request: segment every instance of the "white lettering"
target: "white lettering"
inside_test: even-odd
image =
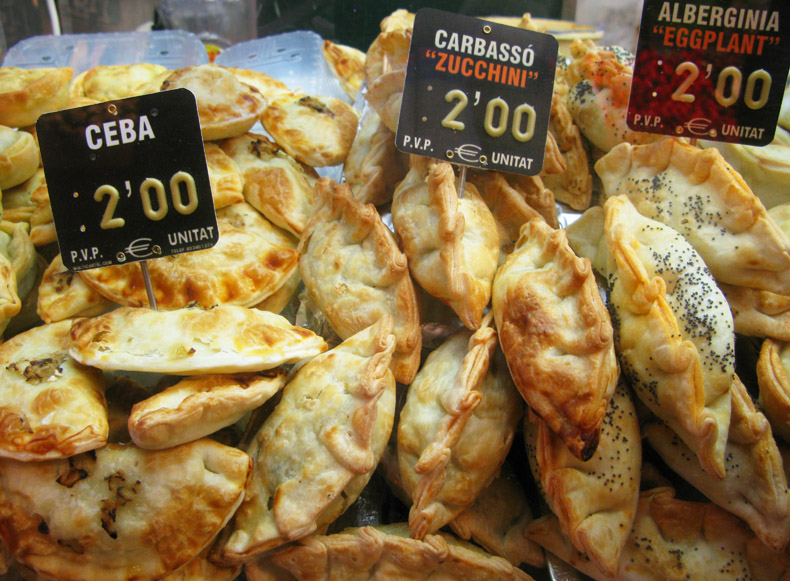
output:
[[[120,142],[117,139],[117,122],[115,121],[104,122],[103,125],[105,144],[107,147],[112,146],[119,145]]]
[[[98,136],[100,135],[101,131],[98,125],[88,125],[85,130],[86,142],[90,150],[97,150],[101,148],[103,144],[102,140]]]

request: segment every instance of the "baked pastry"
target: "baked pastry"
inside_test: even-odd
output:
[[[229,71],[235,75],[239,81],[258,90],[265,99],[267,104],[281,97],[285,97],[293,94],[286,84],[278,80],[263,72],[249,69],[222,66],[225,70]]]
[[[527,176],[518,174],[502,173],[509,185],[535,210],[543,217],[547,224],[554,228],[558,228],[559,224],[556,204],[553,192],[545,186],[545,184],[540,176]]]
[[[98,370],[87,367],[72,359],[68,354],[70,321],[36,327],[13,337],[0,345],[0,373],[3,396],[0,408],[0,457],[26,461],[65,457],[101,447],[106,443],[108,428],[104,392],[104,378]]]
[[[368,103],[376,110],[385,126],[393,133],[397,132],[407,65],[412,33],[411,26],[407,28],[392,28],[379,34],[371,44],[366,53],[365,65],[364,70],[365,74],[366,90],[365,97]]]
[[[57,237],[52,210],[49,197],[48,188],[43,174],[41,180],[37,187],[31,193],[31,201],[34,205],[33,211],[30,217],[30,237],[36,247],[41,247],[56,241]]]
[[[449,525],[455,534],[465,540],[472,540],[490,553],[507,559],[514,566],[526,564],[536,567],[544,567],[546,562],[542,549],[533,541],[526,538],[525,533],[526,526],[534,519],[523,484],[506,460],[499,473],[478,495],[474,503],[458,515]]]
[[[332,72],[339,81],[343,89],[352,101],[354,101],[364,82],[364,73],[365,53],[351,46],[336,43],[325,39],[322,45],[322,53]]]
[[[204,149],[212,197],[215,209],[220,209],[226,206],[244,201],[243,190],[243,178],[238,165],[215,143],[204,143]]]
[[[608,278],[608,253],[604,231],[605,217],[604,207],[598,206],[592,206],[579,217],[565,228],[566,235],[570,246],[578,256],[589,259],[596,273],[601,276],[604,280]]]
[[[331,523],[353,503],[369,480],[382,455],[393,426],[395,406],[395,382],[389,367],[395,344],[391,317],[385,316],[372,326],[349,338],[333,349],[312,359],[299,368],[284,388],[281,399],[272,413],[266,418],[247,449],[255,464],[245,501],[238,510],[226,538],[220,539],[219,559],[232,563],[241,561],[290,541],[307,536]]]
[[[350,187],[355,197],[364,203],[369,203],[380,206],[391,201],[393,192],[396,186],[405,176],[408,171],[408,156],[397,149],[395,143],[395,135],[384,124],[375,109],[369,106],[363,108],[357,133],[344,164],[344,180]]]
[[[517,425],[523,414],[523,403],[511,381],[504,358],[496,359],[497,338],[490,313],[476,332],[462,329],[453,334],[428,356],[407,393],[405,403],[400,413],[397,431],[397,453],[402,485],[412,502],[408,520],[411,537],[420,539],[440,529],[473,504],[477,496],[490,482],[499,470],[510,448]]]
[[[168,450],[147,451],[128,445],[111,444],[96,451],[44,462],[22,462],[5,459],[0,461],[0,534],[18,561],[44,577],[68,580],[99,579],[123,581],[131,578],[157,579],[187,563],[200,554],[229,519],[243,498],[251,463],[245,452],[204,439]]]
[[[562,71],[558,70],[555,76],[555,82],[550,111],[549,134],[553,136],[564,162],[565,170],[557,174],[542,171],[540,175],[548,189],[552,191],[557,200],[578,211],[583,211],[589,207],[592,199],[593,180],[590,168],[589,157],[581,133],[572,116],[567,104],[568,86],[562,75]]]
[[[411,383],[420,365],[422,338],[417,298],[405,255],[400,251],[394,237],[382,220],[376,208],[370,204],[363,204],[353,197],[347,185],[334,183],[330,178],[321,178],[316,185],[317,209],[305,229],[299,244],[299,268],[305,287],[338,336],[345,339],[368,327],[385,315],[390,315],[393,320],[393,332],[398,340],[392,358],[392,370],[397,382],[407,385]]]
[[[298,267],[299,254],[295,249],[279,246],[250,230],[237,228],[226,222],[218,221],[219,241],[212,248],[148,260],[148,266],[151,283],[158,308],[164,310],[178,309],[196,304],[208,308],[221,304],[253,306],[278,290]],[[81,271],[80,276],[86,284],[106,298],[118,304],[135,307],[149,305],[140,263],[134,262]]]
[[[40,115],[65,108],[68,101],[69,84],[74,71],[69,67],[22,68],[9,66],[5,66],[0,69],[0,125],[12,127],[25,127],[34,125]]]
[[[582,461],[571,454],[560,438],[550,430],[545,421],[535,418],[524,421],[524,435],[528,452],[531,469],[552,512],[557,516],[561,528],[575,548],[587,556],[602,575],[615,576],[635,517],[640,489],[640,471],[642,458],[640,426],[630,389],[624,382],[620,382],[607,409],[598,447],[590,460]]]
[[[64,266],[59,252],[53,259],[45,270],[41,283],[38,288],[37,314],[46,323],[51,323],[74,317],[88,317],[100,314],[107,311],[115,304],[92,289],[84,282],[79,274],[68,270]]]
[[[674,491],[670,488],[657,488],[641,493],[631,535],[623,550],[615,578],[625,581],[648,579],[663,580],[699,579],[712,580],[780,578],[786,570],[787,559],[785,555],[768,550],[741,521],[713,503],[693,502],[674,498]],[[601,575],[587,556],[575,549],[562,534],[557,517],[547,516],[534,521],[528,529],[528,537],[581,572],[602,581],[613,577]]]
[[[790,352],[786,341],[769,338],[762,342],[756,369],[759,388],[759,404],[771,424],[773,434],[779,439],[786,443],[790,443]]]
[[[577,126],[590,143],[603,152],[607,152],[620,143],[646,144],[658,139],[659,135],[632,130],[627,124],[626,116],[633,74],[633,55],[620,48],[597,46],[594,41],[575,39],[570,46],[571,60],[565,72],[565,78],[569,86],[567,98],[567,106]]]
[[[725,450],[730,419],[730,386],[734,380],[735,342],[732,319],[726,300],[698,253],[679,233],[668,226],[640,215],[625,195],[607,199],[605,225],[608,261],[609,306],[615,330],[615,342],[623,369],[640,399],[680,437],[696,455],[703,469],[717,479],[725,476]]]
[[[407,257],[410,271],[415,281],[427,292],[452,308],[465,326],[471,329],[477,329],[491,297],[491,284],[496,270],[499,253],[499,240],[496,221],[473,185],[467,181],[462,198],[458,194],[455,175],[451,164],[412,155],[410,171],[394,192],[391,209],[394,228],[403,250]]]
[[[356,110],[346,103],[334,97],[322,96],[295,95],[287,97],[282,97],[270,103],[263,113],[260,119],[263,126],[279,146],[299,161],[313,167],[331,166],[341,164],[345,159],[356,134],[358,119]]]
[[[69,97],[71,104],[80,101],[83,105],[88,100],[95,102],[100,102],[121,99],[159,91],[163,82],[171,72],[162,65],[150,63],[137,63],[131,64],[97,65],[86,70],[74,77],[69,88]]]
[[[34,190],[42,186],[46,188],[43,168],[39,167],[30,178],[17,185],[2,191],[2,220],[10,222],[20,222],[29,223],[35,208],[35,204],[32,199]]]
[[[328,348],[323,339],[306,329],[292,325],[284,318],[269,312],[228,305],[221,305],[207,310],[195,307],[168,311],[156,311],[144,308],[122,307],[96,317],[74,320],[71,327],[69,353],[78,361],[106,370],[142,371],[167,374],[188,375],[261,371],[317,355]],[[156,334],[151,334],[150,329],[158,329]]]
[[[39,150],[34,137],[26,131],[16,130],[6,126],[0,125],[0,189],[6,189],[21,184],[33,176],[40,165]]]
[[[188,377],[133,406],[128,421],[129,432],[133,442],[142,448],[155,450],[172,447],[207,436],[240,420],[245,414],[260,406],[285,385],[285,372],[279,370],[257,373],[212,375]]]
[[[790,240],[781,230],[743,180],[722,157],[716,149],[701,150],[673,137],[665,137],[656,143],[638,146],[622,144],[597,161],[594,168],[601,178],[607,196],[626,195],[641,214],[670,226],[682,234],[701,256],[717,280],[725,283],[790,295]]]
[[[392,525],[351,529],[330,535],[318,535],[305,538],[292,545],[247,564],[245,570],[248,581],[288,580],[317,581],[321,579],[462,579],[468,581],[529,581],[531,577],[502,558],[491,555],[469,543],[464,542],[447,533],[438,533],[419,540],[409,538],[406,524],[397,523]]]
[[[415,17],[415,13],[409,11],[405,9],[397,9],[381,20],[380,25],[381,32],[388,32],[394,30],[404,30],[413,28]]]
[[[221,147],[236,163],[243,177],[243,195],[245,200],[264,215],[269,221],[299,237],[312,211],[313,189],[318,176],[314,169],[298,161],[276,144],[263,135],[250,133],[221,142]]]
[[[572,454],[584,461],[592,458],[598,443],[607,405],[617,384],[619,373],[609,316],[601,298],[590,262],[575,255],[568,245],[564,231],[551,229],[543,220],[534,219],[524,225],[514,251],[498,271],[493,286],[492,307],[503,351],[516,386],[531,409],[546,422],[549,428],[560,436]]]
[[[775,551],[782,552],[790,537],[790,495],[781,457],[770,426],[764,415],[756,408],[745,386],[736,378],[731,387],[732,411],[725,454],[726,462],[726,474],[724,479],[718,479],[701,470],[687,446],[664,424],[656,422],[644,426],[643,431],[645,437],[670,468],[690,483],[710,500],[746,522],[762,542]]]
[[[243,83],[230,71],[212,64],[202,64],[183,68],[172,72],[162,84],[161,89],[166,90],[178,88],[187,88],[195,95],[202,134],[204,141],[219,140],[244,134],[255,124],[266,107],[266,101],[259,91],[253,87]]]

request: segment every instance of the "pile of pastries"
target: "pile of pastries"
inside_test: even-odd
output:
[[[450,163],[398,152],[395,139],[414,15],[400,9],[382,21],[380,33],[366,53],[326,41],[325,55],[356,107],[336,98],[303,94],[260,72],[206,64],[173,70],[150,64],[98,66],[73,77],[71,69],[0,69],[0,328],[0,571],[10,579],[117,580],[540,579],[560,561],[595,579],[781,579],[790,573],[790,499],[785,468],[790,468],[790,274],[790,120],[783,114],[774,142],[763,148],[700,142],[632,131],[624,122],[634,58],[625,51],[578,40],[557,70],[544,168],[536,177],[470,169],[464,181]],[[139,262],[71,273],[60,256],[33,124],[42,113],[180,87],[196,95],[220,237],[216,247],[147,261],[157,309],[150,308]],[[319,176],[326,167],[342,167],[341,180]],[[538,28],[526,14],[519,26]]]

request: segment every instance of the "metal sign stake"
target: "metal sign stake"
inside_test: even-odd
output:
[[[154,310],[158,310],[153,288],[151,283],[147,260],[142,260],[141,265],[142,273],[147,295],[148,300],[150,308]]]
[[[459,183],[458,198],[463,200],[465,189],[466,175],[467,169],[467,165],[460,165]]]

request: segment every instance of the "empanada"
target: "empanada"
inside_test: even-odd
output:
[[[364,83],[364,73],[365,53],[358,49],[351,46],[336,43],[326,39],[322,43],[322,53],[332,72],[339,81],[343,89],[353,102]]]
[[[30,236],[35,246],[40,247],[56,241],[57,237],[51,205],[49,197],[48,189],[45,178],[42,176],[41,182],[31,193],[31,201],[34,205],[33,211],[30,217]]]
[[[516,427],[523,413],[523,404],[509,375],[503,358],[495,358],[497,339],[491,316],[487,315],[481,327],[474,333],[467,329],[460,329],[429,354],[408,391],[397,429],[397,452],[402,485],[412,501],[409,517],[410,536],[420,539],[440,529],[473,503],[480,491],[490,483],[504,461],[513,439]]]
[[[393,133],[397,132],[412,33],[411,27],[403,29],[395,28],[382,32],[376,37],[367,50],[364,70],[365,74],[366,90],[365,97],[368,103],[376,110],[385,126]]]
[[[756,369],[759,388],[759,404],[771,424],[773,432],[777,437],[786,443],[790,444],[790,351],[788,347],[790,343],[769,338],[762,343]]]
[[[53,259],[45,271],[41,283],[38,288],[37,314],[46,323],[51,323],[74,317],[88,317],[100,314],[110,309],[115,303],[107,299],[87,285],[82,279],[79,273],[67,270],[64,266],[59,252]]]
[[[20,184],[2,191],[2,220],[12,222],[24,222],[29,224],[32,215],[35,208],[35,203],[32,198],[33,192],[44,184],[44,172],[43,168],[39,167],[32,176]]]
[[[357,130],[358,118],[356,110],[346,103],[336,98],[325,96],[294,95],[287,97],[282,97],[269,104],[264,111],[260,119],[264,128],[282,148],[299,161],[313,167],[331,166],[341,164],[345,159],[353,142]]]
[[[784,554],[766,550],[764,546],[741,521],[713,503],[693,502],[674,498],[674,491],[670,488],[658,488],[643,492],[640,497],[632,531],[621,556],[615,578],[624,581],[650,580],[661,581],[671,580],[730,581],[734,579],[780,579],[785,571],[786,561]],[[575,549],[563,535],[557,517],[547,516],[534,521],[528,528],[528,537],[559,557],[579,571],[601,581],[610,581],[612,577],[601,574],[587,556]]]
[[[305,229],[299,244],[299,269],[306,288],[339,337],[345,339],[366,328],[388,313],[392,317],[397,341],[395,351],[392,356],[392,369],[396,382],[410,385],[419,367],[422,337],[417,299],[414,286],[410,276],[406,257],[400,250],[393,236],[372,204],[364,204],[355,199],[347,185],[334,183],[330,178],[322,178],[317,183],[315,191],[318,207]]]
[[[101,449],[61,459],[41,462],[0,461],[0,537],[8,544],[17,560],[45,577],[68,581],[101,580],[157,579],[192,560],[203,550],[226,523],[242,500],[251,465],[250,458],[240,450],[204,439],[168,450],[146,451],[131,445],[111,444]]]
[[[145,308],[122,307],[93,318],[75,319],[71,326],[69,351],[74,358],[85,364],[108,370],[142,371],[181,375],[248,372],[261,371],[317,355],[328,348],[323,339],[307,329],[291,325],[284,317],[265,311],[230,305],[221,305],[210,309],[192,307],[169,311],[156,311]]]
[[[77,75],[72,81],[69,88],[69,97],[72,102],[77,99],[83,99],[99,102],[121,99],[158,91],[162,83],[171,72],[160,64],[148,63],[98,65],[90,68]]]
[[[331,523],[353,503],[370,478],[382,455],[393,426],[395,406],[395,382],[389,367],[395,344],[391,317],[385,316],[373,325],[348,339],[335,348],[312,359],[299,368],[283,390],[280,402],[267,418],[247,449],[255,464],[245,501],[238,510],[226,537],[219,544],[219,558],[230,563],[241,561],[280,545],[303,537]]]
[[[588,461],[581,461],[571,454],[560,438],[550,430],[546,423],[538,418],[524,421],[524,435],[527,449],[535,452],[529,455],[530,466],[553,513],[558,517],[561,529],[576,548],[587,556],[601,574],[614,576],[635,516],[640,488],[640,469],[642,461],[641,436],[638,418],[630,390],[624,382],[620,382],[607,409],[598,446],[593,456]]]
[[[546,187],[540,176],[527,176],[518,174],[502,173],[508,183],[518,194],[522,196],[526,203],[540,214],[548,224],[554,228],[559,228],[557,208],[553,192]]]
[[[673,137],[666,137],[653,144],[638,146],[622,144],[597,161],[594,168],[601,178],[607,197],[625,194],[641,214],[670,226],[682,234],[701,256],[717,280],[729,284],[765,290],[779,294],[790,295],[790,239],[769,216],[760,201],[716,149],[701,150]]]
[[[6,189],[20,184],[32,177],[40,166],[39,149],[33,136],[26,131],[16,130],[6,126],[0,125],[0,189]]]
[[[377,206],[390,202],[397,183],[401,181],[408,171],[408,156],[400,152],[396,147],[394,133],[385,126],[377,112],[369,106],[363,109],[358,130],[344,164],[344,179],[351,189],[355,197],[365,203],[371,203]]]
[[[468,328],[475,329],[479,327],[483,312],[489,303],[493,278],[497,267],[499,252],[499,237],[495,219],[473,185],[467,181],[462,198],[458,193],[454,171],[450,163],[434,161],[424,157],[411,156],[411,170],[394,192],[391,210],[394,229],[408,260],[410,271],[416,282],[427,292],[451,307]]]
[[[243,190],[243,178],[238,166],[216,143],[204,143],[204,148],[212,197],[215,210],[226,206],[244,201]]]
[[[285,581],[296,579],[303,581],[317,581],[327,579],[384,579],[416,581],[462,579],[466,581],[529,581],[531,577],[502,558],[491,555],[471,544],[462,541],[446,533],[438,533],[419,540],[409,538],[406,524],[397,523],[387,526],[350,529],[331,535],[318,535],[305,538],[295,544],[247,564],[245,571],[248,581]]]
[[[641,400],[676,433],[695,453],[704,469],[714,477],[723,478],[725,474],[724,452],[730,420],[730,385],[734,380],[735,340],[731,313],[724,297],[698,253],[680,234],[669,227],[639,214],[626,196],[617,196],[606,201],[605,231],[608,254],[609,305],[615,330],[615,342],[623,369]]]
[[[267,104],[281,97],[285,97],[293,94],[286,84],[260,71],[248,69],[223,66],[222,68],[233,73],[239,81],[258,90],[265,99]]]
[[[151,283],[158,308],[164,310],[177,309],[196,304],[208,308],[221,304],[253,306],[278,290],[298,267],[299,253],[294,249],[276,245],[250,231],[237,228],[224,221],[218,222],[219,240],[212,248],[147,260]],[[87,285],[106,298],[121,305],[138,307],[148,305],[148,298],[139,261],[81,271],[80,275]]]
[[[757,410],[745,386],[736,378],[731,387],[732,411],[725,454],[726,462],[726,477],[720,480],[701,470],[691,451],[668,427],[661,423],[651,423],[643,427],[644,436],[670,468],[689,482],[712,501],[731,513],[743,519],[766,545],[778,552],[783,551],[790,537],[790,495],[780,453],[774,440],[771,428],[764,415]]]
[[[253,374],[228,374],[188,377],[133,406],[128,421],[129,432],[134,443],[144,449],[160,449],[172,447],[207,436],[238,421],[246,413],[260,406],[285,385],[285,372],[272,370]]]
[[[255,124],[266,107],[266,100],[256,88],[243,83],[231,72],[219,66],[211,64],[201,64],[182,68],[172,72],[162,84],[161,89],[166,90],[178,88],[187,88],[195,95],[202,134],[204,141],[220,140],[244,134]]]
[[[497,272],[493,287],[492,306],[503,351],[516,386],[532,410],[546,422],[550,429],[560,436],[573,454],[584,461],[595,453],[607,405],[614,391],[619,375],[613,340],[612,325],[602,299],[589,261],[576,256],[568,245],[564,231],[551,229],[543,220],[534,219],[524,225],[514,251]]]
[[[71,358],[68,354],[70,321],[64,321],[34,328],[13,337],[0,346],[0,384],[2,391],[0,410],[0,457],[12,458],[24,461],[65,457],[101,447],[106,443],[108,428],[103,375],[97,370],[83,365]]]
[[[244,135],[221,142],[221,147],[236,163],[242,174],[244,183],[243,192],[245,200],[263,214],[271,222],[297,236],[301,236],[304,227],[311,214],[313,198],[313,188],[318,175],[314,169],[296,160],[283,149],[263,135],[249,133]]]
[[[0,69],[0,124],[12,127],[25,127],[34,125],[40,115],[65,108],[68,100],[69,84],[74,71],[69,67],[22,68],[10,66],[5,66]]]
[[[516,567],[525,564],[541,568],[545,566],[545,557],[539,545],[526,538],[525,529],[534,518],[522,483],[506,461],[502,466],[500,473],[489,485],[480,492],[472,506],[460,513],[449,525],[461,539],[472,540],[490,553],[505,558]]]

